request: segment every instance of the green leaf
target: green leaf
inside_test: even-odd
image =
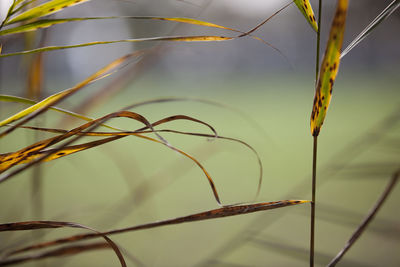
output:
[[[52,14],[57,12],[65,8],[86,2],[91,0],[53,0],[44,3],[38,6],[32,8],[20,14],[9,20],[4,24],[7,25],[12,24],[14,23],[31,19],[38,18]]]
[[[311,131],[313,136],[318,136],[326,115],[327,110],[331,101],[333,85],[338,71],[340,60],[340,53],[342,46],[345,27],[347,9],[348,7],[348,0],[338,0],[338,4],[331,28],[329,38],[321,66],[318,80],[315,94],[311,118]]]
[[[311,26],[316,32],[318,31],[318,27],[316,21],[313,10],[309,1],[310,0],[294,0],[294,2],[297,6],[298,8],[307,20]]]

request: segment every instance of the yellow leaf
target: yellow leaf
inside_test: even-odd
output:
[[[294,2],[297,6],[301,12],[307,20],[311,26],[316,32],[318,31],[318,27],[316,21],[313,10],[310,4],[309,0],[294,0]]]
[[[333,85],[338,71],[340,60],[340,52],[342,47],[346,16],[348,5],[348,0],[338,0],[338,4],[332,25],[325,53],[321,66],[315,94],[311,118],[311,131],[313,136],[318,136],[326,115],[331,99]]]

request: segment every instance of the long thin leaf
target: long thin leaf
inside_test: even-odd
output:
[[[310,25],[316,32],[318,31],[318,27],[311,4],[310,4],[309,0],[294,0],[294,2],[297,6],[298,8],[304,16]]]
[[[341,59],[343,57],[349,52],[370,34],[379,24],[385,20],[399,7],[400,7],[400,0],[394,0],[363,30],[343,51],[341,55]]]
[[[28,108],[23,110],[0,122],[0,127],[20,119],[27,117],[19,123],[16,127],[21,125],[27,122],[48,109],[51,106],[56,104],[75,93],[89,84],[95,80],[103,77],[109,71],[117,67],[129,59],[133,57],[139,56],[141,53],[134,52],[117,59],[101,69],[86,79],[75,86],[71,88],[55,94],[50,96],[38,103]],[[4,136],[16,129],[12,127],[1,133],[0,132],[0,137]]]
[[[0,261],[1,266],[13,265],[47,258],[52,257],[71,256],[75,255],[89,251],[103,249],[108,249],[109,245],[105,243],[101,242],[96,242],[96,243],[81,245],[77,245],[64,247],[31,255],[24,256],[16,258],[7,259]]]
[[[43,221],[32,221],[28,222],[24,222],[10,223],[0,225],[0,232],[5,231],[18,231],[35,230],[40,229],[63,228],[67,227],[70,228],[76,228],[88,230],[97,234],[101,237],[105,239],[108,244],[114,251],[123,267],[127,266],[123,256],[120,250],[116,244],[106,235],[94,229],[84,225],[76,223],[70,222],[65,222]],[[3,263],[0,259],[0,265],[12,264],[5,262]],[[15,262],[16,263],[19,261]]]
[[[7,25],[22,21],[38,18],[52,14],[58,12],[63,9],[79,4],[89,1],[90,0],[51,0],[40,5],[32,8],[12,18],[5,23],[5,25]]]
[[[185,223],[215,219],[251,213],[285,207],[301,204],[308,203],[310,202],[306,200],[282,200],[284,201],[268,202],[249,204],[239,204],[224,206],[220,208],[176,218],[133,226],[100,233],[90,233],[72,236],[43,243],[36,244],[12,251],[7,255],[14,255],[20,253],[49,247],[73,242],[95,238],[102,236],[110,236],[110,235],[155,228],[169,225],[173,225]],[[10,228],[8,224],[0,225],[0,231],[6,231]],[[39,223],[41,222],[26,222],[28,224]]]
[[[25,104],[34,105],[38,103],[37,101],[31,100],[26,98],[8,95],[1,95],[0,93],[0,101],[7,102],[21,103]],[[95,119],[91,118],[85,116],[71,111],[56,107],[49,107],[49,110],[51,110],[59,112],[79,119],[87,121],[91,121]],[[100,126],[102,126],[117,131],[121,129],[119,129],[104,124]]]
[[[371,221],[372,221],[394,188],[399,179],[400,175],[400,169],[393,174],[393,175],[385,189],[373,207],[356,230],[352,235],[343,248],[327,266],[332,267],[336,265],[342,258],[345,254],[354,244],[366,229]]]
[[[223,41],[235,39],[235,37],[213,36],[173,36],[171,37],[153,37],[149,38],[129,39],[109,41],[99,41],[80,44],[75,45],[61,46],[53,46],[43,47],[31,50],[27,50],[19,52],[5,54],[1,54],[0,57],[5,57],[19,55],[31,54],[41,52],[58,50],[65,49],[90,46],[99,45],[119,43],[130,42],[137,42],[160,41],[164,41],[187,42],[202,42],[219,41]]]
[[[86,130],[90,132],[93,128],[98,127],[111,118],[120,117],[125,117],[138,120],[147,126],[138,130],[142,131],[148,129],[150,129],[161,141],[146,136],[136,135],[136,136],[158,143],[165,145],[171,149],[185,156],[195,162],[205,175],[209,183],[215,198],[218,204],[221,204],[219,196],[214,183],[210,175],[201,163],[192,156],[166,142],[156,131],[155,133],[153,126],[141,115],[133,112],[125,111],[119,111],[107,115],[103,117],[89,122],[63,134],[34,144],[14,153],[3,155],[0,162],[1,170],[3,172],[31,157],[38,153],[42,152],[44,154],[38,157],[33,157],[29,163],[22,167],[9,173],[0,175],[0,183],[9,179],[13,176],[32,166],[45,160],[60,152],[66,147],[82,137],[82,135],[78,134]],[[158,125],[172,120],[181,119],[188,119],[209,126],[215,133],[214,137],[217,136],[215,130],[207,124],[196,119],[181,115],[166,118],[153,124]],[[77,135],[75,138],[54,149],[43,152],[42,150],[75,135]],[[13,126],[14,129],[20,126]]]
[[[110,16],[106,17],[90,17],[76,18],[54,19],[46,19],[40,20],[25,24],[15,27],[0,31],[0,35],[4,35],[20,33],[37,30],[38,29],[50,27],[54,25],[66,23],[71,22],[93,20],[118,19],[124,19],[147,20],[155,20],[170,21],[188,24],[203,26],[207,27],[218,28],[240,33],[241,31],[220,25],[208,22],[190,18],[176,17],[165,17],[143,16]]]
[[[321,66],[315,94],[311,117],[311,132],[313,136],[318,136],[326,115],[331,99],[333,86],[338,70],[340,62],[340,53],[343,41],[345,26],[346,16],[348,5],[348,0],[338,0],[337,8],[336,11],[331,28],[329,38]]]

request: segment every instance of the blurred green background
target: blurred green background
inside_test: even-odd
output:
[[[137,69],[127,66],[118,73],[91,85],[59,105],[72,111],[87,98],[94,98],[101,89],[117,83],[119,77],[132,78],[122,90],[99,105],[85,111],[86,115],[96,118],[138,102],[165,97],[199,98],[222,103],[224,107],[191,101],[152,104],[133,109],[152,122],[171,115],[182,114],[194,117],[213,125],[220,135],[241,139],[255,148],[260,155],[264,168],[263,186],[257,201],[274,201],[286,199],[310,199],[312,144],[309,122],[314,94],[314,34],[299,12],[293,5],[256,33],[284,52],[287,60],[262,43],[249,39],[218,43],[196,44],[166,44],[155,57]],[[398,11],[357,48],[343,59],[335,85],[332,102],[319,139],[316,249],[318,266],[325,266],[342,247],[382,192],[392,173],[399,168],[399,37],[393,29],[399,24]],[[35,197],[31,197],[32,171],[27,171],[0,185],[1,223],[30,220],[60,220],[77,222],[102,231],[186,215],[218,207],[205,176],[193,162],[164,146],[133,137],[128,137],[108,144],[41,165],[42,189]],[[304,205],[209,221],[191,223],[111,236],[123,248],[147,266],[308,266],[309,205]],[[257,159],[251,151],[238,143],[164,133],[163,137],[175,146],[192,155],[202,162],[213,178],[224,204],[229,204],[254,201],[258,178]],[[245,14],[222,1],[191,1],[139,1],[132,3],[116,1],[94,1],[70,10],[69,16],[122,15],[188,16],[243,29],[250,28],[284,4],[278,1],[267,7],[256,1]],[[400,266],[400,217],[398,211],[400,188],[396,187],[389,199],[369,228],[341,262],[339,266]],[[137,48],[130,45],[117,45],[95,48],[86,48],[46,53],[43,97],[70,87],[113,59]],[[168,35],[175,24],[124,22],[103,22],[99,25],[88,23],[72,24],[49,30],[46,41],[78,43],[97,39]],[[0,59],[1,93],[25,96],[27,56]],[[345,45],[390,2],[364,1],[372,6],[367,9],[357,2],[351,2]],[[117,258],[110,249],[71,257],[45,260],[46,266],[118,266]],[[20,129],[11,136],[0,139],[1,153],[15,151],[32,143],[35,137],[31,131]],[[23,231],[16,234],[4,233],[0,235],[0,249],[26,245],[38,237]],[[81,121],[67,122],[65,116],[49,111],[36,122],[43,126],[70,129]],[[159,127],[187,131],[208,133],[206,128],[190,122],[173,122]],[[23,37],[2,38],[3,53],[23,49]],[[45,240],[80,232],[76,229],[39,230]],[[114,119],[108,124],[133,131],[142,125],[126,119]],[[322,43],[324,47],[334,4],[326,3]],[[26,106],[1,102],[1,118],[5,118]],[[209,30],[185,25],[176,34],[209,34]],[[39,218],[33,211],[33,203],[38,199],[43,202],[43,215]],[[395,114],[389,127],[379,127],[379,123],[391,114]],[[366,139],[356,147],[351,144]]]

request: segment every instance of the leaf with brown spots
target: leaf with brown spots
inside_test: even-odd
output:
[[[297,6],[298,8],[307,20],[313,29],[317,32],[318,30],[318,25],[317,25],[314,13],[310,3],[309,0],[294,0],[294,2]]]
[[[338,0],[338,4],[331,28],[329,38],[320,70],[314,100],[311,117],[311,132],[313,136],[318,136],[326,115],[326,113],[330,103],[332,94],[332,88],[338,71],[340,60],[340,53],[342,46],[345,27],[346,16],[348,5],[348,0]]]
[[[58,12],[63,9],[72,6],[86,2],[91,0],[53,0],[44,3],[38,6],[32,8],[10,19],[3,24],[7,25],[22,21],[38,18],[42,17]]]
[[[118,234],[154,228],[171,225],[194,222],[233,216],[240,215],[285,207],[302,204],[311,202],[306,200],[282,200],[282,201],[247,204],[237,204],[225,206],[217,209],[209,210],[202,212],[181,217],[148,223],[125,228],[117,229],[100,233],[89,233],[77,235],[37,244],[21,248],[8,253],[9,256],[34,250],[46,248],[58,245],[70,243],[78,241],[91,239],[104,236],[109,236],[114,234]],[[0,231],[5,231],[10,228],[8,224],[0,225]],[[22,222],[18,224],[33,224],[33,226],[40,225],[41,222]],[[57,226],[58,222],[52,222]],[[2,263],[0,260],[0,266]]]

